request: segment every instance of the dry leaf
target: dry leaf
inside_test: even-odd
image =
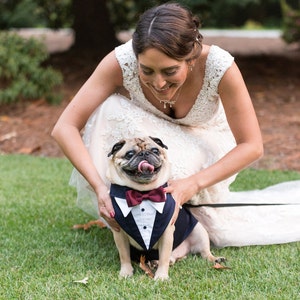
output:
[[[41,146],[36,146],[31,148],[29,147],[24,147],[18,150],[18,153],[23,154],[31,154],[33,153],[41,150]]]
[[[100,220],[94,220],[87,223],[83,224],[77,224],[72,227],[74,229],[82,229],[87,230],[91,228],[92,226],[96,225],[101,228],[105,228],[107,227],[105,223]]]
[[[17,134],[14,130],[13,132],[8,133],[1,136],[0,138],[0,142],[2,142],[6,140],[8,140],[17,136]]]
[[[232,269],[229,267],[225,266],[218,263],[215,263],[213,267],[213,268],[221,270],[222,269]]]
[[[8,116],[6,115],[1,115],[0,117],[0,121],[3,122],[8,122],[12,119]]]
[[[86,285],[88,282],[88,277],[83,278],[85,279],[73,281],[75,283],[81,283]]]
[[[152,278],[154,278],[154,274],[153,273],[149,267],[145,262],[145,256],[141,255],[140,259],[140,263],[139,265],[140,267],[146,274],[147,275]]]

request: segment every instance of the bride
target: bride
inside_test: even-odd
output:
[[[132,40],[118,47],[105,57],[62,114],[53,130],[52,134],[76,169],[71,177],[71,183],[77,187],[79,203],[82,208],[97,216],[101,215],[114,231],[119,229],[114,219],[114,212],[108,192],[110,185],[106,178],[107,156],[113,144],[122,139],[148,135],[158,137],[169,147],[168,154],[172,167],[172,173],[166,191],[172,194],[177,203],[174,219],[180,206],[186,205],[194,215],[206,228],[213,244],[217,247],[294,242],[300,240],[300,181],[288,182],[259,191],[238,192],[234,193],[229,191],[229,186],[234,180],[237,173],[262,156],[263,152],[262,140],[259,127],[250,97],[241,74],[233,58],[229,53],[218,47],[205,45],[199,32],[199,19],[187,9],[178,4],[168,3],[150,9],[143,14],[138,23]],[[200,206],[204,204],[217,204],[223,203],[226,207]],[[232,206],[227,204],[248,204],[273,204],[263,205]],[[80,132],[85,127],[83,140]]]

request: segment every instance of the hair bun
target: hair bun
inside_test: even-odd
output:
[[[195,25],[195,26],[197,30],[200,26],[200,21],[198,17],[197,16],[193,16],[193,21]]]

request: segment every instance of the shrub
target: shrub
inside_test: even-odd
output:
[[[61,97],[53,89],[62,83],[62,75],[50,67],[43,66],[42,63],[48,58],[48,54],[44,45],[39,41],[33,38],[25,39],[15,34],[4,32],[0,32],[0,104],[17,102],[23,100],[30,100],[44,98],[50,103],[59,102]]]
[[[282,37],[287,43],[300,42],[300,5],[298,9],[294,8],[291,7],[286,1],[287,0],[282,0],[280,1],[283,15],[283,33]]]
[[[1,10],[0,18],[0,29],[19,28],[28,27],[43,26],[45,22],[41,17],[39,12],[40,10],[37,4],[35,1],[29,0],[25,0],[21,1],[17,0],[12,0],[8,1],[0,1],[0,12]]]
[[[73,18],[71,8],[72,0],[4,0],[0,0],[0,29],[19,28],[42,27],[58,28],[69,27],[73,24]]]

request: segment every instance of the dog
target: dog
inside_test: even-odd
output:
[[[110,196],[116,213],[115,218],[122,229],[118,232],[113,230],[114,240],[119,253],[121,267],[119,275],[123,277],[129,277],[133,275],[133,269],[131,261],[131,246],[141,251],[158,250],[158,267],[155,273],[154,279],[164,280],[168,279],[169,265],[191,253],[200,253],[202,257],[212,262],[222,262],[225,258],[215,257],[210,251],[210,243],[208,233],[186,208],[180,208],[176,223],[172,225],[172,218],[175,210],[176,202],[170,194],[166,194],[163,189],[170,177],[171,166],[167,157],[167,147],[160,139],[152,137],[145,137],[122,140],[115,144],[108,155],[109,159],[107,177],[111,184]]]

